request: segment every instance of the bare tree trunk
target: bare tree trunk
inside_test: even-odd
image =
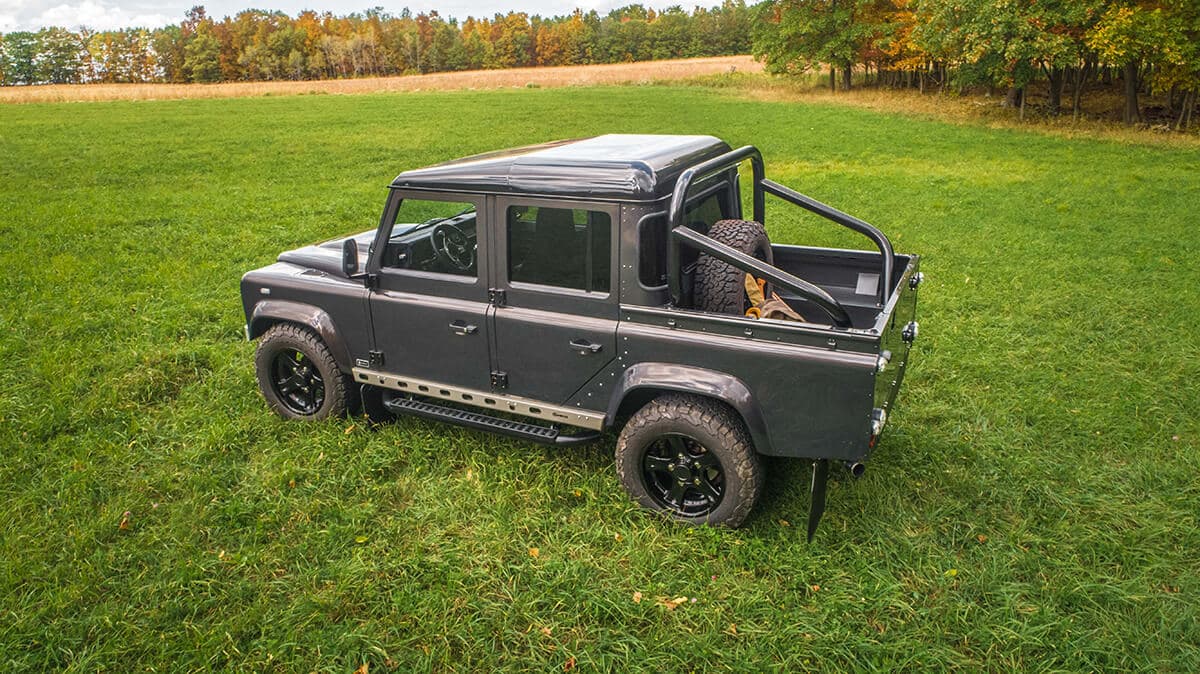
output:
[[[1090,62],[1085,61],[1082,67],[1077,69],[1073,87],[1072,110],[1074,120],[1078,120],[1081,113],[1081,98],[1083,89],[1092,69]]]
[[[1019,88],[1011,85],[1007,90],[1003,105],[1003,107],[1015,108],[1023,106],[1024,92],[1023,88]]]
[[[1189,127],[1191,119],[1196,102],[1196,91],[1186,91],[1184,95],[1179,117],[1176,126],[1176,131],[1183,131]]]
[[[836,77],[835,68],[831,63],[830,68],[830,88],[831,92],[836,92]]]
[[[1048,73],[1049,95],[1049,104],[1051,115],[1058,115],[1061,107],[1061,100],[1064,83],[1064,73],[1062,68],[1055,67],[1050,69]]]
[[[852,64],[845,64],[843,67],[843,91],[849,91],[852,87]]]
[[[1123,71],[1125,100],[1123,115],[1123,121],[1127,124],[1132,124],[1140,121],[1140,107],[1138,101],[1139,82],[1138,77],[1138,64],[1135,60],[1124,65]]]

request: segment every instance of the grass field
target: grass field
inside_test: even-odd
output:
[[[1062,138],[815,104],[739,99],[733,91],[674,86],[0,106],[0,532],[0,669],[43,671],[294,671],[527,669],[545,671],[945,670],[1200,671],[1199,293],[1200,150]],[[884,227],[900,250],[924,254],[920,342],[890,429],[861,481],[837,473],[822,529],[813,545],[804,544],[808,472],[803,462],[771,462],[768,492],[745,528],[734,531],[672,527],[634,509],[619,489],[608,444],[554,450],[413,420],[370,432],[360,420],[288,424],[271,417],[256,390],[237,292],[238,277],[286,248],[374,226],[389,179],[404,168],[504,146],[615,131],[712,134],[761,147],[773,177]],[[862,241],[772,204],[767,223],[775,241],[862,247]]]

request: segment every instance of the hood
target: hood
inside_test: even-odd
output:
[[[370,247],[376,235],[376,230],[369,230],[361,233],[295,249],[280,254],[277,258],[279,262],[284,262],[306,268],[318,270],[337,277],[346,278],[342,268],[342,248],[346,239],[357,239],[359,254],[359,269],[365,269]]]

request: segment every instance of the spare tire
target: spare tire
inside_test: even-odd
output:
[[[743,315],[750,305],[745,288],[746,273],[729,264],[701,252],[698,257],[694,275],[694,307],[699,310],[716,313]],[[756,221],[733,220],[721,220],[712,225],[707,235],[712,239],[769,264],[774,264],[770,243],[764,226]],[[771,296],[769,288],[766,295]]]

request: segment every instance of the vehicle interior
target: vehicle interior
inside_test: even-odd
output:
[[[384,253],[382,265],[386,267],[458,275],[473,276],[477,275],[477,215],[473,206],[466,204],[455,204],[464,208],[452,215],[432,217],[415,223],[402,224],[398,222],[393,228]],[[402,217],[408,214],[402,209]]]
[[[609,291],[612,225],[608,213],[579,209],[530,206],[511,206],[506,213],[509,281],[604,293]]]

